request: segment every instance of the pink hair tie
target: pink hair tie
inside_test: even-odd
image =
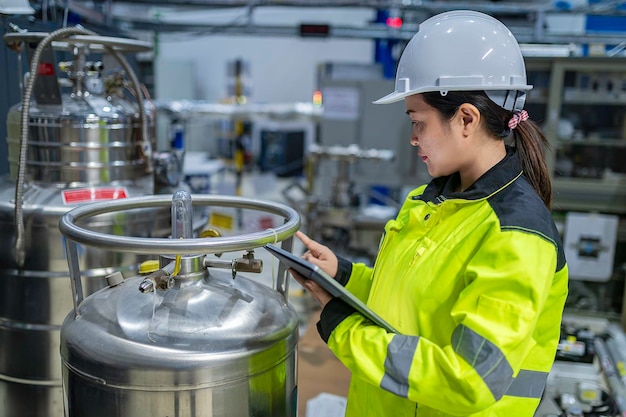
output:
[[[515,129],[517,127],[518,123],[526,120],[530,117],[529,116],[526,110],[523,110],[519,112],[515,112],[512,117],[509,121],[507,126],[511,129]]]

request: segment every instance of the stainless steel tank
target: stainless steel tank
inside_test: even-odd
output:
[[[141,111],[138,104],[124,97],[116,87],[102,88],[105,82],[97,64],[84,61],[86,54],[116,48],[114,52],[150,49],[148,45],[123,39],[99,37],[80,29],[67,28],[51,34],[21,33],[5,35],[8,44],[38,45],[31,57],[31,75],[26,81],[25,96],[31,98],[12,107],[7,116],[10,173],[0,179],[0,417],[62,417],[63,402],[59,348],[61,323],[72,307],[71,289],[64,249],[64,238],[57,227],[60,217],[70,209],[94,201],[112,201],[153,193],[153,181],[145,140],[153,140],[150,134],[154,121],[148,111]],[[108,233],[141,236],[168,236],[170,227],[169,212],[145,209],[114,215],[104,215],[88,220],[91,228]],[[104,276],[118,270],[134,273],[136,266],[142,259],[135,254],[81,247],[79,258],[84,272],[86,292],[93,292],[105,284]],[[74,60],[63,65],[68,78],[63,79],[71,91],[62,93],[50,47],[74,51]],[[48,47],[39,49],[46,42]]]
[[[64,321],[61,332],[61,349],[66,417],[146,417],[297,416],[296,353],[298,334],[297,314],[287,301],[287,273],[282,265],[278,268],[275,288],[243,276],[242,272],[261,272],[263,262],[254,256],[265,244],[281,241],[284,248],[291,249],[292,235],[299,228],[300,219],[296,211],[285,205],[236,197],[195,195],[192,203],[260,210],[284,217],[284,224],[276,229],[236,236],[211,238],[189,238],[189,207],[177,203],[189,201],[190,195],[178,191],[173,197],[159,196],[138,198],[106,204],[94,203],[74,209],[61,217],[60,230],[65,235],[75,307]],[[157,269],[126,279],[115,273],[108,276],[109,286],[82,299],[78,249],[89,245],[106,249],[119,248],[126,252],[161,254]],[[172,204],[172,239],[112,236],[76,226],[78,222],[108,211],[134,209],[148,205],[162,206]],[[243,250],[243,256],[230,260],[225,257]]]

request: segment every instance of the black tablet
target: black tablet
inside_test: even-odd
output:
[[[264,247],[289,268],[293,269],[307,279],[312,279],[333,296],[341,299],[367,318],[381,327],[392,333],[400,333],[359,299],[347,290],[333,278],[328,275],[319,267],[279,247],[269,244]]]

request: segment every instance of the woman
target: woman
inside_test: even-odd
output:
[[[374,268],[351,263],[301,233],[297,234],[307,249],[303,258],[319,266],[399,330],[399,334],[390,333],[366,320],[339,299],[335,299],[314,283],[292,273],[323,307],[317,329],[330,348],[352,373],[346,415],[351,416],[533,416],[540,400],[559,340],[562,311],[567,294],[567,268],[560,239],[551,216],[551,186],[543,151],[547,140],[523,109],[527,85],[523,59],[516,39],[502,23],[484,14],[466,10],[442,13],[423,22],[401,56],[396,77],[396,91],[374,102],[384,104],[403,100],[413,128],[410,140],[433,178],[431,182],[410,192],[396,219],[387,222]]]

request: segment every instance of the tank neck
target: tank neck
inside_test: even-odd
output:
[[[184,283],[193,282],[205,279],[208,275],[206,267],[204,265],[204,261],[205,255],[189,256],[180,256],[180,257],[165,255],[167,256],[161,256],[160,261],[162,268],[174,262],[174,271],[171,275],[175,281],[175,285],[184,285]]]

